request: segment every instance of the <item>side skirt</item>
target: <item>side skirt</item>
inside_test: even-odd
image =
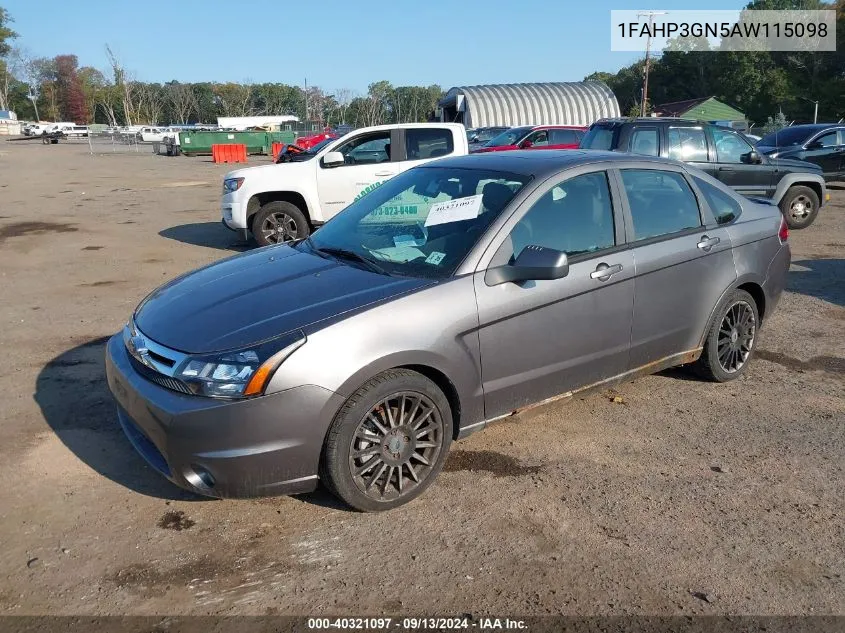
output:
[[[461,428],[457,439],[463,439],[475,432],[484,428],[489,424],[518,414],[539,407],[561,400],[570,398],[577,394],[581,394],[623,382],[629,382],[643,376],[650,375],[669,368],[696,362],[703,352],[703,346],[692,350],[683,352],[660,359],[617,375],[543,400],[500,416],[472,424]]]

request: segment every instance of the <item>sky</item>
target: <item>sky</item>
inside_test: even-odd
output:
[[[613,72],[637,59],[642,53],[610,51],[611,9],[740,9],[748,0],[710,0],[698,6],[688,0],[661,0],[655,4],[625,0],[421,0],[328,0],[290,3],[281,0],[147,0],[141,3],[122,0],[0,0],[15,22],[10,26],[21,35],[15,43],[37,56],[77,54],[80,65],[108,70],[105,47],[108,43],[130,73],[142,81],[277,82],[300,85],[306,81],[330,91],[344,87],[363,94],[371,82],[385,79],[396,85],[439,85],[445,89],[461,85],[547,81],[578,81],[597,69]]]

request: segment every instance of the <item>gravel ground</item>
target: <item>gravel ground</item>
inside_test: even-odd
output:
[[[705,384],[675,370],[518,414],[456,444],[440,479],[418,500],[393,512],[364,515],[340,507],[327,493],[256,500],[206,500],[181,492],[148,468],[119,432],[103,372],[103,344],[149,290],[175,275],[246,248],[218,223],[220,178],[227,169],[204,158],[169,158],[143,154],[89,155],[83,146],[1,145],[0,150],[0,370],[0,614],[522,614],[845,614],[845,335],[845,186],[832,186],[833,201],[809,229],[791,234],[794,261],[788,291],[762,332],[758,354],[746,378],[727,385]]]

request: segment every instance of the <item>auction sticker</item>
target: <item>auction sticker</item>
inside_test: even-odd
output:
[[[425,221],[425,227],[477,218],[482,204],[482,195],[476,195],[433,204]]]

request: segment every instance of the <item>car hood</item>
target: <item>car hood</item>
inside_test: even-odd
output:
[[[801,171],[822,174],[822,168],[814,163],[803,160],[791,158],[783,158],[782,155],[786,150],[780,150],[782,151],[775,156],[769,158],[773,163],[780,167],[790,167],[799,169]]]
[[[243,348],[335,316],[388,300],[399,295],[436,283],[430,280],[382,275],[285,246],[272,246],[227,259],[179,277],[151,293],[137,308],[134,317],[137,328],[152,340],[178,351],[195,354]]]
[[[246,179],[252,176],[263,176],[278,177],[280,174],[279,169],[284,169],[283,175],[295,175],[296,170],[304,170],[311,161],[303,161],[299,162],[277,163],[239,169],[228,172],[223,179],[237,178],[242,177]]]

